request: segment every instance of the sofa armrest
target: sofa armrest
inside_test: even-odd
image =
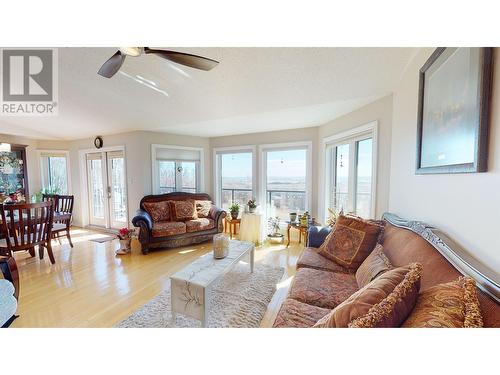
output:
[[[14,286],[15,291],[14,296],[18,300],[20,287],[19,280],[19,275],[17,265],[14,258],[10,256],[0,256],[0,271],[3,275],[5,279],[11,282]]]
[[[320,247],[330,232],[331,232],[332,228],[328,226],[324,227],[318,226],[310,226],[308,229],[308,246],[311,247]]]
[[[153,221],[150,215],[145,210],[139,209],[136,213],[132,220],[132,224],[136,227],[141,227],[141,223],[145,224],[146,228],[150,231],[152,230],[153,226]]]
[[[222,221],[226,216],[227,215],[226,211],[225,211],[220,208],[213,206],[211,210],[209,215],[211,219],[212,219],[216,222],[219,227],[222,227]]]

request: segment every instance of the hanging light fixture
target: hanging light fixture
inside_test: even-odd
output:
[[[11,144],[7,143],[0,143],[0,152],[11,152]]]

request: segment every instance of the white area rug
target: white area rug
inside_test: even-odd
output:
[[[259,327],[268,305],[284,272],[284,268],[276,268],[263,264],[255,264],[254,273],[250,273],[248,264],[240,263],[230,272],[225,275],[213,286],[210,296],[208,327],[222,327],[245,328]],[[116,327],[123,328],[164,328],[201,327],[201,323],[197,320],[178,314],[175,323],[171,317],[170,294],[170,286],[165,290],[136,311],[131,316],[119,323]]]

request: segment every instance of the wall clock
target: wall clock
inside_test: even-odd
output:
[[[97,136],[94,140],[94,144],[97,149],[99,149],[103,147],[103,138],[101,136]]]

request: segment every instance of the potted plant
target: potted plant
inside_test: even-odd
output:
[[[279,217],[270,217],[268,221],[268,229],[269,231],[268,238],[271,243],[282,243],[283,241],[284,236],[280,232],[280,221]]]
[[[233,202],[229,208],[230,214],[232,219],[234,220],[238,218],[240,207],[239,203],[235,202]]]
[[[131,249],[131,242],[132,238],[134,238],[135,231],[133,229],[125,228],[121,228],[117,236],[118,236],[120,243],[120,249],[116,251],[117,256],[118,255],[122,255],[130,253]]]
[[[256,208],[257,208],[257,204],[255,199],[253,198],[247,202],[248,208],[250,213],[254,213]]]

